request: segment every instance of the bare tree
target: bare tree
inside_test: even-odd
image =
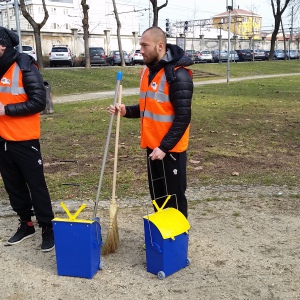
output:
[[[117,33],[118,45],[120,54],[121,62],[121,66],[123,67],[125,66],[124,55],[122,48],[121,37],[120,33],[121,27],[121,22],[120,22],[117,10],[117,8],[115,0],[112,0],[114,9],[114,13],[117,24]]]
[[[158,26],[158,14],[159,10],[167,6],[168,2],[168,0],[165,0],[166,2],[160,6],[158,8],[157,1],[158,0],[150,0],[151,4],[152,2],[153,12],[153,22],[152,26]]]
[[[85,57],[85,68],[91,68],[90,63],[89,44],[89,18],[88,14],[89,6],[86,2],[86,0],[82,0],[81,3],[82,8],[83,12],[83,17],[82,21],[83,27],[83,37],[84,41]]]
[[[284,50],[284,60],[288,59],[287,58],[287,54],[286,49],[287,51],[286,46],[286,39],[284,27],[282,20],[281,18],[281,27],[283,40]]]
[[[42,52],[41,41],[41,36],[40,32],[42,27],[44,26],[47,21],[49,17],[49,15],[45,2],[45,0],[42,0],[43,9],[45,13],[43,19],[41,23],[38,23],[34,20],[26,9],[25,0],[20,0],[20,7],[22,14],[27,21],[29,22],[33,29],[35,42],[36,46],[37,59],[37,63],[40,70],[44,69]]]
[[[288,6],[291,5],[298,4],[298,0],[270,0],[271,2],[272,10],[274,18],[275,23],[274,28],[271,39],[271,42],[270,55],[269,59],[272,60],[274,56],[275,43],[282,19],[282,16]]]

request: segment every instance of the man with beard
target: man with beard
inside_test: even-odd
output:
[[[50,197],[45,180],[39,140],[40,134],[40,112],[44,110],[46,105],[46,92],[43,79],[33,58],[27,54],[19,53],[15,48],[19,43],[19,37],[12,31],[0,26],[0,142],[0,172],[12,207],[19,217],[20,224],[15,234],[6,243],[12,245],[19,243],[25,239],[32,237],[36,233],[31,217],[35,215],[40,227],[42,227],[42,240],[41,249],[45,252],[54,249],[54,239],[52,226],[53,212]]]
[[[148,183],[151,197],[156,200],[159,207],[164,203],[167,195],[172,195],[165,207],[177,208],[187,218],[188,214],[187,201],[185,194],[187,184],[186,171],[187,153],[191,115],[191,102],[193,90],[192,72],[185,67],[192,65],[193,61],[185,55],[183,50],[176,45],[167,44],[165,33],[160,27],[149,27],[142,35],[140,39],[140,49],[145,65],[140,74],[140,91],[139,104],[129,106],[122,104],[115,107],[111,105],[109,109],[111,114],[117,114],[119,110],[121,115],[127,118],[140,118],[141,130],[141,147],[146,149],[147,155]]]

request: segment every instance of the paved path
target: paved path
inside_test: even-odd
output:
[[[55,103],[60,103],[80,101],[102,99],[113,98],[115,91],[104,91],[100,92],[96,92],[90,93],[61,96],[53,96],[52,100],[54,104]],[[228,82],[235,82],[248,80],[279,77],[294,76],[299,76],[300,73],[292,73],[290,74],[279,74],[265,75],[253,76],[238,78],[230,78]],[[227,78],[223,78],[221,79],[201,81],[199,82],[194,82],[195,86],[212,84],[225,83],[227,82]],[[137,95],[139,92],[139,88],[129,88],[127,89],[123,89],[122,92],[123,96]]]

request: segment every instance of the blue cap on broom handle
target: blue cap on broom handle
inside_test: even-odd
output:
[[[119,71],[117,74],[117,81],[120,80],[122,80],[122,71]]]

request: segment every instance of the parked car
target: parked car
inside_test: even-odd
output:
[[[195,50],[186,50],[185,53],[185,55],[189,57],[193,60],[194,60],[195,54]]]
[[[106,55],[104,49],[101,47],[89,47],[90,63],[92,65],[106,65]]]
[[[251,61],[253,58],[252,54],[250,49],[236,49],[238,50],[234,50],[238,53],[239,59],[241,61]]]
[[[22,45],[22,52],[27,54],[31,56],[36,60],[37,60],[36,52],[34,48],[32,46],[28,45]]]
[[[121,60],[120,51],[118,50],[114,50],[110,52],[106,58],[107,65],[108,64],[112,66],[117,65],[121,65]],[[130,58],[126,51],[123,51],[123,53],[125,65],[129,65],[130,63]]]
[[[251,54],[254,56],[254,60],[263,60],[263,62],[266,58],[265,56],[265,52],[263,50],[257,49],[253,49],[255,50],[251,50]]]
[[[284,60],[285,58],[285,54],[283,50],[274,50],[274,53],[273,58],[276,60]]]
[[[268,50],[263,51],[265,52],[265,59],[268,60],[269,60],[270,51]]]
[[[72,67],[74,66],[74,57],[70,49],[67,45],[54,45],[52,48],[50,53],[49,54],[50,67],[53,67],[59,65],[66,65]]]
[[[297,50],[287,50],[286,53],[288,59],[299,59],[299,54]]]
[[[238,62],[239,61],[239,57],[237,52],[235,50],[231,50],[230,53],[230,61]]]
[[[140,54],[140,50],[137,50],[133,51],[130,55],[130,64],[134,65],[137,64],[141,64],[145,63],[143,61],[143,57],[141,53]]]
[[[226,61],[228,60],[228,56],[227,51],[221,51],[219,54],[219,50],[214,50],[210,53],[212,53],[212,61],[215,62],[219,62]]]
[[[212,55],[210,51],[208,50],[204,50],[200,51],[196,51],[194,55],[194,59],[195,63],[206,62],[212,62]]]

